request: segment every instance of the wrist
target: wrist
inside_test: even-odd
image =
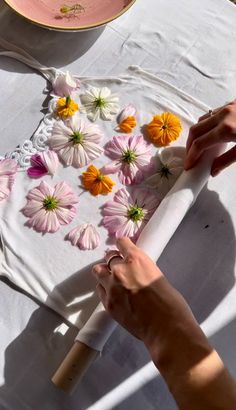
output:
[[[162,375],[167,380],[169,385],[172,385],[172,380],[176,385],[176,380],[182,380],[195,365],[196,365],[212,353],[212,349],[206,337],[197,323],[193,320],[192,322],[183,323],[177,323],[167,332],[161,337],[150,339],[144,342],[151,356],[154,363]]]

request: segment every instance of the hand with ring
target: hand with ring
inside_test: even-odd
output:
[[[200,117],[198,123],[192,126],[190,129],[186,147],[187,153],[185,163],[185,169],[187,170],[193,167],[197,162],[203,153],[218,143],[236,142],[236,101],[232,101],[232,102],[214,110],[209,110],[208,114]],[[212,165],[211,172],[212,176],[215,176],[225,168],[236,161],[236,146],[235,146],[215,159]]]
[[[167,332],[167,329],[173,326],[177,323],[177,317],[181,317],[181,322],[188,318],[193,318],[190,309],[182,297],[168,282],[164,275],[152,260],[128,238],[120,238],[117,242],[118,251],[111,251],[106,254],[106,262],[93,266],[93,272],[98,282],[97,289],[101,300],[104,306],[113,317],[117,321],[131,333],[142,340],[147,344],[151,341],[156,341],[163,336],[163,332]]]
[[[93,272],[98,282],[97,289],[105,309],[110,313],[112,317],[131,333],[143,341],[148,349],[154,363],[161,373],[181,410],[191,409],[196,410],[219,408],[229,410],[236,408],[236,385],[224,366],[219,356],[210,345],[206,337],[197,323],[189,307],[179,292],[172,287],[155,263],[140,249],[127,238],[120,238],[117,242],[118,251],[109,251],[105,256],[106,262],[93,266]]]

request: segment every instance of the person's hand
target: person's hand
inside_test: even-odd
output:
[[[117,321],[131,333],[142,340],[146,345],[155,364],[160,371],[181,410],[223,409],[230,410],[236,407],[236,401],[235,384],[216,352],[211,347],[206,337],[195,320],[189,307],[181,295],[168,282],[161,271],[150,258],[127,238],[122,238],[117,241],[117,246],[120,252],[110,251],[106,256],[107,263],[95,265],[93,269],[94,274],[98,281],[97,289],[104,306],[113,317]]]
[[[218,108],[207,114],[199,118],[199,122],[190,128],[186,149],[187,153],[185,163],[185,169],[187,170],[193,167],[197,162],[203,153],[210,148],[219,143],[236,142],[236,100],[220,108]],[[212,165],[211,172],[212,176],[216,176],[222,170],[236,161],[236,146],[235,146],[215,159]]]
[[[191,329],[191,326],[195,321],[189,307],[182,297],[168,282],[161,271],[156,265],[143,251],[133,244],[129,238],[122,238],[117,240],[117,246],[123,258],[117,257],[112,260],[110,265],[111,269],[110,272],[106,263],[95,265],[93,271],[98,281],[97,288],[101,299],[104,306],[113,317],[117,321],[131,333],[144,341],[144,343],[150,347],[151,344],[169,336],[179,327]],[[107,261],[112,254],[112,251],[106,255]]]

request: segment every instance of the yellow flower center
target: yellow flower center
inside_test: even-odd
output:
[[[128,211],[128,218],[135,222],[139,222],[138,221],[143,219],[144,217],[144,212],[142,208],[135,206],[131,207]]]
[[[130,150],[126,150],[128,151],[124,151],[121,160],[129,164],[135,161],[136,159],[136,154],[132,151]]]
[[[70,136],[70,141],[74,144],[72,145],[82,144],[84,137],[84,135],[83,134],[79,132],[76,132]]]
[[[52,196],[46,196],[43,202],[43,205],[44,209],[48,211],[52,211],[58,208],[58,204],[59,202],[57,198]]]

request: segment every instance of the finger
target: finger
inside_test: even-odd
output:
[[[214,115],[228,105],[230,105],[235,104],[235,100],[229,102],[227,102],[223,105],[214,109],[215,110],[209,110],[207,114],[205,114],[198,119],[198,123],[199,122],[206,119],[207,118],[212,117],[210,116]]]
[[[98,264],[93,266],[92,271],[92,272],[96,278],[105,277],[109,275],[110,275],[110,273],[109,271],[106,263],[101,263],[103,264]]]
[[[187,170],[193,167],[205,150],[206,150],[216,145],[220,142],[220,134],[221,133],[217,132],[217,127],[216,127],[209,132],[202,136],[194,140],[190,148],[186,158],[184,166],[185,170]]]
[[[229,166],[236,161],[236,146],[235,146],[229,150],[228,151],[217,158],[215,159],[212,165],[211,171],[211,175],[214,176],[218,175],[222,170]]]
[[[189,149],[190,149],[192,144],[195,139],[200,137],[207,133],[217,126],[217,125],[219,121],[219,117],[218,115],[214,115],[209,117],[194,125],[190,128],[186,146],[186,151],[188,155]]]
[[[125,259],[128,255],[129,255],[130,251],[137,249],[137,248],[131,240],[127,237],[124,237],[117,239],[117,246],[119,250]]]
[[[106,310],[107,308],[107,296],[105,288],[100,284],[99,283],[96,287],[97,292],[99,297],[105,308]]]

